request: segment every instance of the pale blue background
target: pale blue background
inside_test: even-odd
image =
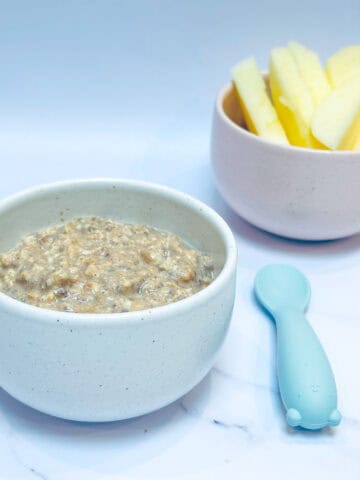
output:
[[[208,191],[212,184],[208,168],[208,147],[213,103],[216,92],[228,79],[230,66],[246,56],[253,55],[265,69],[270,48],[295,38],[316,50],[324,58],[343,45],[360,41],[360,0],[330,1],[212,1],[62,1],[0,1],[0,160],[3,166],[0,196],[34,184],[71,177],[118,176],[143,178],[165,183],[186,190],[211,203]]]

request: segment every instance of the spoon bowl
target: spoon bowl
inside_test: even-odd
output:
[[[301,311],[305,311],[309,303],[311,294],[310,284],[304,275],[297,269],[288,265],[275,264],[266,266],[259,271],[255,279],[255,290],[256,296],[261,304],[271,313],[284,309],[295,308]]]

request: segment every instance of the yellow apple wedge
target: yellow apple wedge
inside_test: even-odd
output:
[[[326,71],[329,81],[333,88],[336,88],[352,78],[354,76],[360,76],[360,45],[352,45],[354,46],[349,46],[342,49],[337,52],[328,59],[326,66]]]
[[[299,75],[299,71],[294,59],[289,50],[283,47],[279,47],[271,50],[270,61],[269,76],[270,86],[273,102],[281,122],[284,128],[290,143],[297,146],[313,148],[319,148],[318,142],[312,137],[310,125],[314,110],[314,104],[312,96],[303,78]]]
[[[296,63],[300,75],[307,86],[312,96],[315,106],[319,105],[326,96],[330,93],[331,89],[329,82],[323,69],[318,56],[316,53],[308,49],[296,42],[288,42],[288,48]]]
[[[360,136],[355,144],[354,149],[355,150],[356,150],[360,151]]]
[[[243,112],[248,129],[252,132],[266,139],[277,143],[288,144],[286,135],[266,90],[266,85],[254,59],[249,58],[236,65],[231,71],[233,83]]]
[[[357,145],[360,139],[360,75],[354,77],[344,84],[332,91],[328,97],[324,100],[315,112],[312,122],[312,132],[319,142],[320,142],[330,149],[335,150],[351,150]]]

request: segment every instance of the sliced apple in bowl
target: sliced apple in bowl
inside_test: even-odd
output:
[[[284,130],[280,122],[276,111],[268,95],[266,85],[262,75],[254,59],[249,58],[235,66],[232,70],[232,76],[233,82],[245,119],[247,127],[251,132],[276,143],[289,144]]]
[[[322,102],[316,111],[312,120],[312,133],[316,139],[330,149],[335,150],[348,150],[355,149],[360,142],[360,73],[331,92],[327,98]]]

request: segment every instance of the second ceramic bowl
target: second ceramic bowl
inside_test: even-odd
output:
[[[233,86],[229,84],[222,89],[217,98],[213,120],[211,153],[214,172],[219,190],[225,199],[236,212],[249,222],[265,230],[283,236],[305,240],[328,240],[347,236],[360,232],[360,152],[340,151],[333,152],[278,145],[261,139],[244,128],[244,121]]]

